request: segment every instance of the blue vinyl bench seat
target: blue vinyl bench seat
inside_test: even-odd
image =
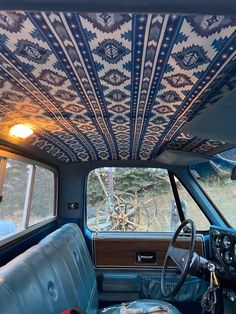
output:
[[[0,314],[58,314],[65,309],[77,306],[84,310],[87,314],[94,314],[99,312],[98,307],[98,295],[95,271],[83,236],[79,228],[76,224],[67,224],[46,237],[38,245],[34,246],[1,268],[0,269]],[[139,300],[126,305],[129,309],[138,309],[142,306],[143,312],[148,312],[148,309],[157,306],[162,307],[167,310],[162,313],[176,314],[180,313],[174,306],[164,301],[146,300]],[[121,305],[116,305],[106,309],[101,309],[100,313],[109,314],[121,313],[124,309],[124,304],[121,311]]]

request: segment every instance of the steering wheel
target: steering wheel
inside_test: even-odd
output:
[[[184,283],[188,274],[190,273],[191,263],[193,256],[195,244],[195,240],[196,230],[195,225],[193,221],[188,219],[183,221],[176,231],[170,243],[166,254],[162,271],[161,280],[161,289],[162,295],[166,298],[172,297],[176,295],[176,294],[180,289]],[[168,264],[171,259],[180,271],[180,274],[177,282],[173,289],[170,284],[166,282],[166,276]],[[177,238],[178,240],[181,230],[189,224],[190,238],[190,244],[188,249],[184,249],[176,246]]]

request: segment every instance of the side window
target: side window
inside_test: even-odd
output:
[[[198,230],[208,230],[210,226],[210,224],[208,220],[199,207],[195,201],[177,178],[175,178],[176,183],[181,203],[185,216],[186,220],[188,218],[192,219],[195,223],[197,231]]]
[[[200,186],[221,212],[221,213],[232,227],[236,229],[236,213],[235,209],[236,187],[236,181],[234,177],[232,171],[236,164],[236,148],[234,148],[217,155],[213,156],[211,161],[192,165],[191,168],[191,173],[192,175]]]
[[[89,228],[94,231],[123,231],[130,232],[134,231],[145,232],[167,232],[173,230],[173,220],[174,216],[172,214],[175,202],[171,187],[167,170],[163,169],[147,168],[122,168],[102,168],[91,171],[88,177],[87,192],[87,223]]]
[[[32,199],[30,214],[29,222],[29,226],[33,225],[46,219],[49,217],[54,215],[55,201],[55,177],[54,173],[44,168],[36,166],[35,172],[35,176],[33,188]]]
[[[155,231],[166,232],[171,230],[170,219],[170,213],[174,199],[168,176],[168,172],[164,169],[142,168],[122,168],[101,168],[91,171],[88,177],[87,190],[87,223],[89,228],[94,231],[131,231],[150,232]]]
[[[25,198],[27,186],[28,174],[28,165],[20,161],[11,159],[5,159],[5,157],[1,163],[2,173],[5,165],[5,176],[3,181],[2,194],[2,200],[0,204],[0,239],[12,233],[20,231],[24,229],[23,225],[24,225],[23,217],[24,213]]]
[[[17,159],[4,157],[0,156],[0,240],[1,240],[26,229],[31,226],[49,218],[55,216],[55,174],[52,170],[47,169],[40,165],[32,163],[28,160],[24,160],[24,158]]]
[[[163,169],[149,168],[111,168],[101,168],[91,171],[88,177],[87,188],[87,225],[92,231],[131,232],[166,232],[175,231],[180,223],[179,217],[167,170]],[[176,181],[181,201],[183,207],[187,218],[192,218],[197,224],[197,228],[201,230],[209,228],[209,222],[180,182],[176,178]]]

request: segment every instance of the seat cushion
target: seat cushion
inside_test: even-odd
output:
[[[181,314],[181,313],[176,307],[171,304],[164,301],[160,301],[149,299],[144,299],[142,300],[138,300],[126,303],[119,304],[104,308],[99,311],[99,314],[144,314],[150,313],[155,314]]]
[[[57,314],[68,308],[78,306],[84,311],[89,314],[98,314],[98,296],[95,273],[89,253],[83,236],[78,226],[74,224],[67,224],[46,237],[38,244],[17,257],[6,265],[0,268],[0,314]],[[172,305],[162,301],[148,300],[140,300],[125,304],[113,306],[100,311],[100,313],[115,314],[136,314],[147,313],[170,314],[179,314],[180,312]]]
[[[78,306],[84,311],[89,314],[97,314],[98,304],[98,297],[95,272],[92,263],[84,238],[78,226],[74,224],[67,224],[46,237],[37,245],[31,248],[20,255],[4,266],[0,268],[0,314],[57,314],[66,309],[71,307]]]

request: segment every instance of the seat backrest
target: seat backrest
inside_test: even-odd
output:
[[[69,307],[78,306],[88,313],[97,313],[98,303],[96,280],[95,273],[89,253],[83,236],[78,226],[74,224],[67,224],[46,237],[37,245],[31,248],[16,258],[0,269],[0,314],[57,314]]]
[[[61,271],[58,276],[63,284],[68,284],[68,290],[70,285],[72,285],[70,289],[75,291],[78,304],[82,309],[88,313],[92,313],[97,312],[98,306],[98,297],[96,277],[90,255],[83,235],[79,227],[75,224],[71,224],[67,224],[49,235],[40,242],[40,243],[55,249],[60,257],[60,262],[64,264],[61,267]],[[54,257],[49,253],[48,259],[53,258],[51,261],[52,266],[58,264]]]

